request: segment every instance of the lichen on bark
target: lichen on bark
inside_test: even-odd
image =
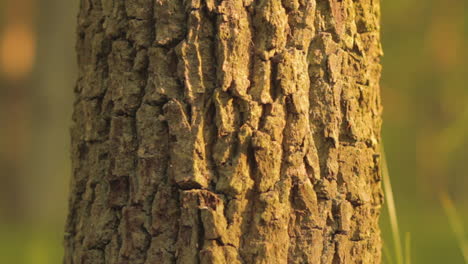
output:
[[[75,91],[72,137],[73,174],[66,231],[64,264],[119,264],[168,264],[223,263],[236,264],[331,263],[379,263],[381,242],[378,221],[381,203],[379,152],[381,115],[379,84],[380,73],[379,2],[373,0],[81,0],[77,44],[79,75]]]

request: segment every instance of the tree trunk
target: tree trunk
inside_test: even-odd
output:
[[[310,263],[380,263],[380,238],[378,219],[381,203],[379,152],[381,113],[379,89],[381,47],[379,37],[379,3],[375,0],[102,0],[81,0],[77,45],[80,73],[76,88],[72,133],[73,178],[65,243],[65,264],[129,263],[134,264],[172,263],[183,264],[202,263],[257,264]]]

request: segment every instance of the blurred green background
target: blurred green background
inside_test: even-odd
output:
[[[463,258],[439,199],[440,192],[446,192],[452,198],[466,226],[468,217],[468,70],[468,17],[467,0],[383,0],[382,5],[382,36],[384,48],[382,88],[385,113],[383,134],[400,226],[401,233],[411,232],[412,263],[463,263]],[[79,0],[1,0],[0,8],[0,263],[17,264],[50,264],[61,263],[62,250],[61,241],[67,205],[67,193],[71,169],[69,159],[69,131],[76,67],[74,47],[75,19]],[[392,250],[392,241],[387,210],[383,209],[382,225],[385,244]]]

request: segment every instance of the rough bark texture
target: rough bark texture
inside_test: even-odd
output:
[[[73,178],[65,243],[65,263],[70,264],[227,263],[231,264],[338,263],[379,263],[381,244],[378,223],[381,202],[379,152],[381,113],[379,86],[381,50],[379,36],[379,4],[376,0],[81,0],[77,45],[80,73],[76,88],[72,135]]]

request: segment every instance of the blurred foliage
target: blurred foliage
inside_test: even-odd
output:
[[[0,263],[19,264],[56,264],[61,263],[62,254],[62,228],[55,226],[39,226],[34,225],[27,226],[23,225],[19,226],[10,224],[7,226],[0,226]]]
[[[441,192],[447,192],[452,197],[465,224],[468,217],[468,176],[468,55],[466,49],[468,38],[468,9],[466,0],[382,0],[382,34],[384,49],[382,86],[384,109],[384,123],[383,132],[401,236],[410,231],[412,263],[463,263],[463,258],[438,197]],[[29,264],[60,263],[62,254],[61,241],[70,173],[68,128],[70,123],[73,90],[76,73],[74,46],[75,19],[79,0],[5,0],[0,2],[0,145],[0,245],[0,263]],[[382,228],[386,246],[392,251],[392,238],[387,210],[382,210]]]
[[[467,2],[456,0],[382,0],[382,33],[385,55],[383,59],[384,71],[382,81],[384,112],[384,123],[383,132],[394,196],[400,223],[400,232],[410,232],[412,240],[412,263],[464,263],[457,241],[450,228],[449,221],[443,210],[439,201],[440,192],[447,192],[456,201],[466,223],[468,211],[468,196],[466,192],[468,185],[468,85],[468,61],[465,47],[468,39],[468,12],[466,8]],[[384,209],[382,220],[384,240],[391,249],[391,233],[388,213]]]

